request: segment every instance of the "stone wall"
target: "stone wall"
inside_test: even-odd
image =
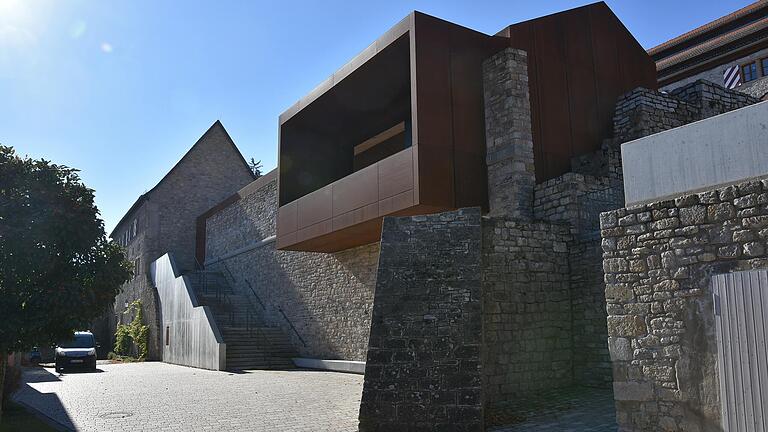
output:
[[[712,275],[742,270],[768,268],[766,245],[768,238],[768,180],[752,181],[668,200],[603,213],[600,217],[606,286],[609,344],[614,367],[614,389],[620,426],[630,431],[721,431],[717,362],[717,353],[710,279]]]
[[[127,214],[111,235],[118,240],[126,230],[130,229],[133,220],[137,220],[137,235],[126,246],[127,258],[132,261],[138,259],[135,278],[124,285],[121,293],[117,296],[113,310],[109,311],[102,317],[100,326],[100,342],[111,350],[117,323],[130,322],[134,317],[123,315],[125,304],[138,299],[142,301],[145,320],[149,327],[149,359],[161,360],[162,333],[160,329],[160,309],[155,288],[151,284],[148,274],[149,264],[168,252],[173,253],[181,272],[187,272],[195,268],[195,228],[197,216],[253,180],[253,176],[221,123],[216,121],[157,185],[138,200],[140,205]]]
[[[568,243],[568,260],[571,297],[571,310],[573,349],[573,382],[580,385],[597,386],[610,386],[612,378],[610,359],[608,354],[603,274],[602,269],[602,251],[600,247],[599,216],[601,212],[622,207],[624,202],[621,180],[615,177],[595,177],[574,173],[568,173],[562,176],[537,185],[534,206],[534,215],[538,219],[554,222],[567,223],[570,229],[571,238]]]
[[[737,88],[740,92],[744,93],[761,100],[768,100],[768,76],[765,76],[758,79],[742,85]]]
[[[251,297],[255,305],[259,300],[266,305],[266,310],[256,309],[267,324],[282,327],[302,357],[364,361],[366,357],[379,247],[378,243],[330,254],[275,250],[274,236],[276,232],[277,198],[277,178],[271,173],[240,192],[241,198],[209,216],[206,221],[206,268],[223,272],[237,292]],[[296,335],[280,311],[282,311],[298,331]]]
[[[617,102],[614,117],[614,136],[617,140],[617,144],[625,142],[687,124],[695,120],[698,114],[697,109],[694,105],[665,94],[656,91],[643,88],[638,88],[620,98]]]
[[[690,103],[696,106],[698,110],[698,114],[695,120],[699,120],[747,106],[759,102],[759,99],[735,90],[730,90],[723,87],[704,80],[698,80],[694,82],[675,89],[669,92],[671,96]]]
[[[704,80],[699,80],[675,89],[667,93],[663,93],[643,88],[638,88],[623,96],[617,101],[614,119],[614,139],[618,144],[663,131],[759,102],[756,98],[734,90],[729,90]]]
[[[532,215],[533,190],[535,182],[535,172],[527,68],[527,55],[525,51],[507,48],[486,60],[483,64],[483,82],[485,106],[486,144],[487,151],[486,162],[488,169],[488,188],[490,215],[521,219],[530,219]]]
[[[480,353],[482,344],[481,289],[481,219],[479,207],[426,216],[385,218],[382,233],[381,248],[365,377],[360,413],[360,431],[430,430],[451,431],[483,431],[483,415]]]
[[[483,371],[486,403],[491,406],[521,397],[539,390],[568,386],[572,383],[572,362],[571,301],[567,244],[571,239],[568,226],[541,222],[531,223],[495,218],[483,218],[483,285],[484,367]]]

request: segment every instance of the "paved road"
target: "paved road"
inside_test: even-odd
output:
[[[22,388],[15,394],[15,399],[38,410],[62,424],[79,431],[283,431],[289,432],[308,431],[357,431],[357,418],[363,379],[362,375],[307,371],[254,371],[238,374],[216,372],[152,362],[148,363],[98,365],[101,372],[55,374],[52,369],[30,368],[24,371]]]

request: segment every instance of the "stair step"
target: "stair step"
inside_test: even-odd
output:
[[[261,351],[263,352],[243,353],[227,353],[227,358],[252,359],[277,358],[291,358],[295,357],[295,353],[289,352],[277,352]]]
[[[293,366],[293,362],[288,359],[265,359],[243,360],[233,360],[227,359],[227,366],[230,367],[243,366],[266,365],[289,365]]]
[[[289,361],[296,356],[293,355],[281,355],[283,356],[276,355],[266,356],[268,355],[260,356],[250,356],[227,356],[227,362],[256,362],[277,361],[278,359],[281,361]]]
[[[257,360],[249,361],[251,360],[237,361],[231,361],[227,358],[227,367],[236,367],[262,365],[289,365],[293,366],[293,362],[288,359],[279,359],[261,360]]]
[[[238,352],[247,351],[288,351],[292,352],[296,350],[290,345],[284,344],[263,344],[245,345],[241,345],[227,344],[227,351],[234,351]]]

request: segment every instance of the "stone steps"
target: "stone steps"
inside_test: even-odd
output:
[[[289,339],[280,328],[266,326],[260,316],[260,310],[251,310],[253,304],[244,296],[233,292],[223,275],[206,271],[205,280],[208,289],[203,292],[203,277],[198,274],[190,275],[199,303],[209,307],[213,313],[213,317],[227,345],[226,368],[232,370],[255,369],[291,369],[295,368],[291,359],[297,355]],[[250,329],[244,326],[249,322],[257,327]],[[216,296],[217,289],[224,295]]]

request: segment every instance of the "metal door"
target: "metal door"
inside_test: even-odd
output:
[[[737,432],[768,432],[768,312],[768,271],[758,270],[717,275],[712,278],[718,351],[720,394],[722,413],[722,424],[725,431]]]

